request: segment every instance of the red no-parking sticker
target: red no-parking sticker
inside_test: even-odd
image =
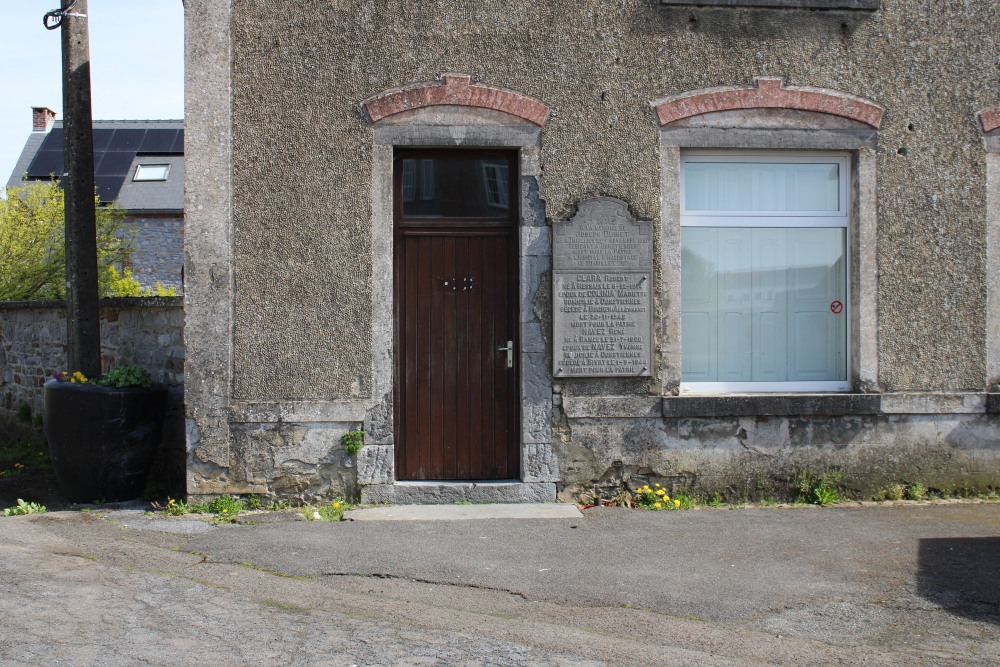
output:
[[[834,314],[840,314],[843,310],[843,305],[841,301],[835,300],[830,305],[830,311]]]

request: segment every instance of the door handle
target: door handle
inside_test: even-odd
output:
[[[498,351],[506,351],[507,355],[507,363],[506,368],[513,368],[513,354],[514,348],[512,340],[508,340],[506,346],[502,346],[498,348]]]

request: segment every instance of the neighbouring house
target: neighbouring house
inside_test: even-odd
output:
[[[116,201],[127,213],[126,220],[134,236],[132,251],[123,261],[123,268],[128,268],[144,288],[153,288],[156,283],[173,288],[180,294],[183,290],[184,188],[183,120],[96,120],[93,126],[96,189],[102,203]],[[20,186],[27,182],[57,178],[63,173],[63,122],[55,120],[56,113],[46,107],[34,107],[32,131],[9,179],[7,186]]]
[[[834,472],[859,495],[907,481],[948,491],[1000,487],[1000,190],[1000,3],[901,0],[581,0],[403,3],[188,0],[186,4],[186,412],[189,494],[258,493],[306,498],[357,492],[367,501],[418,502],[553,500],[658,482],[670,489],[735,498],[781,495],[798,479]],[[363,427],[366,441],[356,458],[344,453],[339,437]]]

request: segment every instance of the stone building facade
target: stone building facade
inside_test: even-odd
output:
[[[1000,480],[996,388],[1000,378],[1000,185],[996,3],[901,0],[667,0],[391,3],[189,0],[186,5],[186,394],[189,494],[262,493],[306,498],[354,492],[371,501],[548,500],[654,481],[689,492],[730,496],[779,495],[798,474],[837,471],[858,494],[908,480],[943,489],[996,487]],[[357,459],[344,454],[338,438],[361,427],[367,435]]]

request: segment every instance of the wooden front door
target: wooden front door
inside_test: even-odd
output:
[[[513,479],[520,477],[520,443],[518,272],[519,227],[517,153],[488,150],[397,150],[394,161],[394,275],[395,443],[397,480],[458,480]]]

